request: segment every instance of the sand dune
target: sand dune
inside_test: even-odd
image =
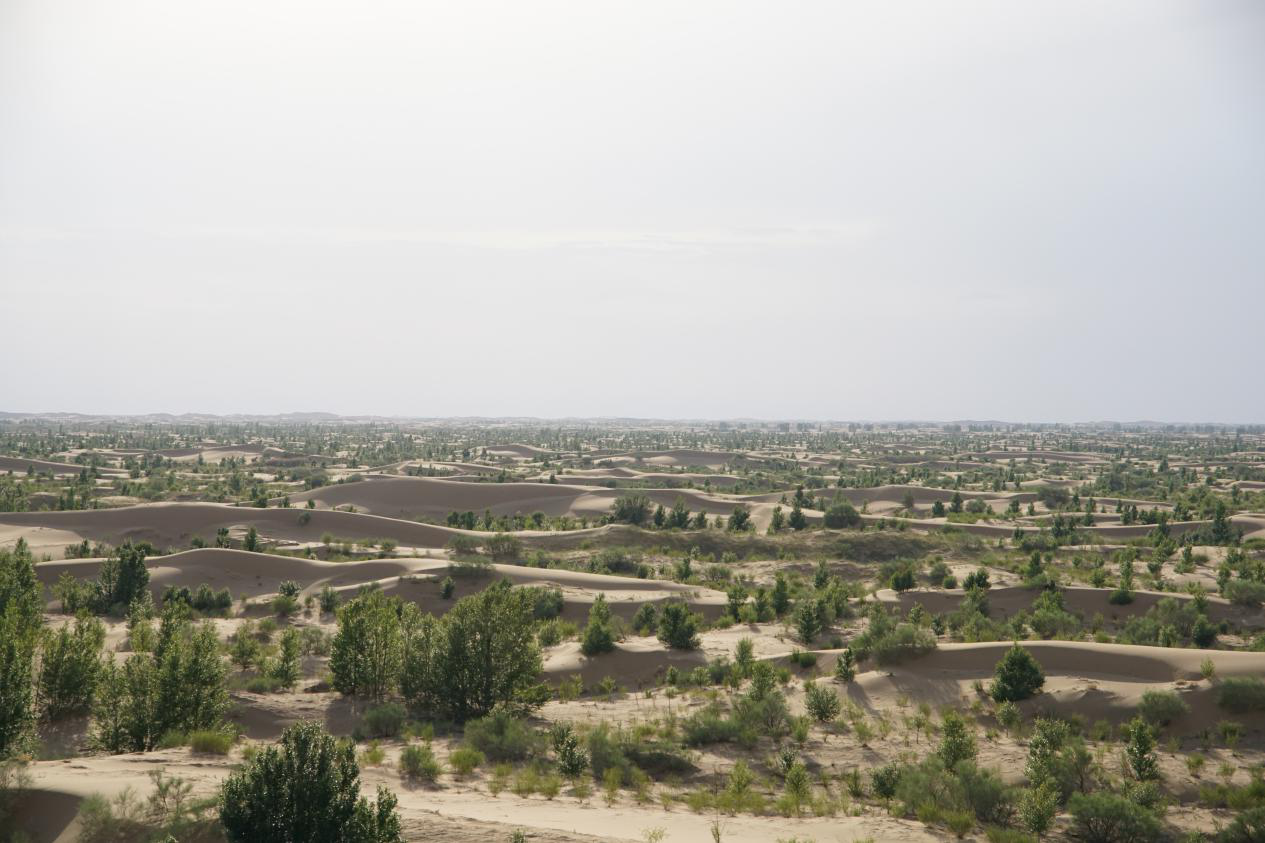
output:
[[[283,581],[292,580],[300,585],[304,593],[318,590],[326,585],[338,587],[352,586],[407,574],[417,570],[422,560],[408,559],[380,559],[336,563],[310,559],[219,548],[205,548],[146,559],[150,574],[150,588],[157,599],[168,586],[195,588],[204,583],[215,589],[229,588],[235,598],[275,594]],[[50,587],[65,571],[80,579],[96,577],[101,563],[100,559],[41,562],[36,567],[41,582]]]
[[[346,540],[392,539],[404,547],[442,548],[458,530],[365,514],[323,510],[239,507],[208,503],[157,503],[122,508],[56,512],[0,513],[0,545],[12,543],[20,537],[58,558],[64,545],[84,538],[116,545],[128,540],[149,541],[158,549],[187,547],[196,535],[210,541],[219,527],[247,529],[253,525],[265,539],[317,543],[325,532]]]
[[[86,467],[80,465],[42,460],[30,458],[7,456],[0,456],[0,474],[11,472],[16,475],[25,475],[30,469],[37,473],[45,473],[59,476],[78,475]]]
[[[1061,590],[1066,610],[1081,616],[1088,623],[1098,613],[1109,621],[1125,619],[1147,613],[1162,599],[1169,598],[1182,602],[1194,599],[1188,593],[1136,591],[1134,601],[1126,605],[1114,605],[1107,602],[1112,590],[1084,587],[1069,587]],[[964,596],[963,590],[914,590],[898,593],[890,589],[882,589],[875,595],[880,601],[898,603],[905,612],[918,603],[934,615],[953,611],[959,606]],[[1003,619],[1028,608],[1040,594],[1041,590],[1018,587],[994,587],[987,592],[992,616]],[[1265,616],[1260,611],[1232,604],[1220,597],[1208,597],[1208,615],[1211,620],[1219,622],[1224,620],[1250,627],[1265,626]]]
[[[359,511],[394,518],[443,518],[453,511],[473,511],[480,515],[488,508],[495,515],[529,514],[539,510],[550,516],[569,514],[576,499],[591,492],[591,488],[543,483],[473,483],[426,477],[395,477],[391,476],[327,486],[290,496],[292,504],[300,506],[311,499],[324,508],[353,506]]]
[[[547,678],[556,681],[578,674],[587,687],[600,681],[607,676],[613,677],[620,685],[631,690],[655,683],[671,665],[684,673],[706,664],[706,656],[700,651],[669,650],[655,639],[638,638],[619,643],[612,652],[590,657],[583,656],[578,642],[567,642],[547,652],[544,663],[544,671]]]

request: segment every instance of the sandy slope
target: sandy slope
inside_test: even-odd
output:
[[[86,467],[80,465],[20,457],[6,456],[0,456],[0,474],[11,472],[16,475],[25,475],[30,468],[37,473],[47,473],[57,476],[78,475]]]
[[[1147,613],[1162,599],[1171,598],[1181,602],[1193,599],[1190,594],[1174,592],[1134,591],[1135,601],[1126,605],[1113,605],[1107,601],[1112,590],[1086,587],[1068,587],[1061,590],[1065,608],[1088,622],[1098,613],[1109,621],[1125,619]],[[935,615],[954,611],[961,603],[965,593],[960,589],[948,590],[919,589],[898,593],[890,589],[882,589],[875,594],[880,601],[899,603],[903,611],[907,611],[916,604],[921,604],[925,610]],[[1026,610],[1040,594],[1040,590],[1018,587],[994,588],[987,591],[992,617],[1006,618],[1021,610]],[[1208,614],[1210,619],[1218,622],[1224,620],[1250,627],[1265,626],[1265,618],[1260,611],[1232,604],[1223,598],[1210,596],[1208,600]]]
[[[300,506],[311,499],[321,508],[353,506],[359,511],[395,518],[445,518],[451,511],[473,511],[480,515],[488,508],[495,515],[529,514],[539,510],[550,516],[569,514],[576,499],[591,492],[589,487],[542,483],[474,483],[426,477],[398,477],[390,476],[327,486],[290,496],[293,505]]]
[[[390,538],[403,547],[436,548],[444,546],[452,536],[462,531],[365,514],[322,510],[310,511],[297,509],[238,507],[208,503],[156,503],[112,509],[54,512],[0,513],[0,545],[9,544],[24,536],[36,551],[61,557],[66,535],[117,545],[127,540],[148,541],[159,549],[187,547],[195,535],[211,541],[220,527],[246,529],[253,526],[267,539],[301,542],[318,542],[323,534],[330,533],[339,538],[360,539]],[[45,531],[54,531],[52,539]]]

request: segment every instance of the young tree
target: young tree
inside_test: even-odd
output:
[[[1125,757],[1130,771],[1137,781],[1148,781],[1159,778],[1158,762],[1155,753],[1155,739],[1150,726],[1140,717],[1136,717],[1124,727],[1126,740]]]
[[[937,754],[947,769],[953,770],[960,761],[975,759],[977,752],[975,738],[970,732],[965,720],[956,711],[949,711],[944,716],[942,723],[942,732],[941,741],[937,749]]]
[[[639,526],[646,522],[650,514],[650,500],[645,494],[629,494],[617,498],[614,502],[611,516],[613,520]]]
[[[333,639],[330,662],[335,688],[343,694],[365,696],[381,701],[396,685],[401,670],[402,644],[399,614],[396,603],[388,598],[379,590],[374,589],[361,594],[338,609],[338,631]]]
[[[845,683],[849,683],[854,680],[856,673],[856,664],[855,655],[852,649],[849,647],[843,650],[836,663],[835,674],[836,678]]]
[[[115,549],[103,563],[94,586],[93,605],[94,611],[101,613],[112,611],[117,607],[126,608],[148,588],[149,573],[144,560],[152,549],[147,543],[135,544],[129,541]]]
[[[731,618],[736,621],[740,619],[741,607],[747,603],[747,591],[741,584],[734,584],[727,591],[727,610]]]
[[[279,655],[270,675],[284,689],[292,689],[300,678],[301,637],[298,630],[292,627],[285,630],[281,637],[279,645]]]
[[[664,604],[661,610],[657,626],[657,635],[660,641],[674,649],[697,649],[699,642],[697,631],[699,617],[690,611],[685,602],[673,601]]]
[[[797,501],[793,507],[787,523],[790,528],[796,531],[804,530],[807,526],[807,519]]]
[[[438,621],[420,616],[415,622],[406,621],[405,667],[401,685],[406,698],[417,707],[430,707],[455,720],[463,721],[488,714],[497,704],[529,709],[545,702],[538,681],[542,665],[540,649],[535,636],[534,597],[521,589],[513,589],[503,580],[477,594],[462,598]]]
[[[615,634],[613,629],[611,612],[604,593],[599,593],[590,609],[588,622],[581,636],[581,649],[584,655],[591,656],[613,651],[615,643]]]
[[[769,534],[775,534],[784,529],[786,520],[782,506],[779,505],[774,507],[771,516],[770,524],[768,530]]]
[[[73,625],[64,625],[57,632],[45,631],[39,683],[40,702],[44,717],[53,721],[69,714],[85,712],[91,708],[101,665],[101,651],[105,638],[104,624],[85,613],[80,614]]]
[[[746,531],[749,527],[750,523],[750,514],[748,510],[741,506],[735,506],[728,522],[728,530],[738,532]]]
[[[673,507],[666,520],[666,525],[668,528],[685,529],[689,526],[690,520],[690,514],[683,496],[678,496],[675,501]]]
[[[996,666],[994,682],[992,683],[991,696],[997,702],[1016,702],[1032,696],[1042,688],[1044,683],[1044,676],[1041,666],[1029,652],[1016,642]]]
[[[1051,782],[1047,781],[1025,792],[1020,802],[1019,811],[1021,823],[1026,830],[1040,840],[1042,836],[1051,826],[1058,807],[1059,794],[1057,789]]]
[[[840,700],[836,692],[828,685],[811,681],[805,683],[805,704],[807,712],[816,720],[823,723],[833,720],[839,713],[841,706]]]
[[[379,786],[376,805],[360,797],[359,772],[352,743],[337,741],[315,722],[293,724],[284,732],[280,744],[263,749],[245,766],[230,775],[221,786],[219,797],[220,820],[231,843],[398,843],[402,840],[394,795]]]
[[[33,671],[34,655],[41,627],[41,587],[36,576],[32,557],[24,539],[19,539],[12,551],[0,550],[0,760],[6,759],[17,752],[24,743],[34,718]]]
[[[775,575],[775,583],[772,595],[772,607],[775,615],[779,617],[785,614],[790,606],[789,588],[784,576],[780,572]]]
[[[801,641],[805,644],[812,644],[821,633],[823,628],[819,607],[815,599],[808,598],[798,601],[794,614],[794,622],[797,634]]]

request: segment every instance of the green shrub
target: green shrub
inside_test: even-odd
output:
[[[402,704],[391,702],[371,707],[367,710],[362,720],[362,730],[367,737],[376,738],[396,737],[403,728],[408,714]]]
[[[463,777],[470,775],[475,769],[485,763],[485,757],[483,753],[470,747],[460,747],[449,754],[448,762],[458,776]]]
[[[991,696],[996,702],[1017,701],[1030,697],[1039,691],[1044,683],[1044,676],[1041,666],[1031,654],[1016,642],[996,666],[994,681],[991,688]]]
[[[827,722],[836,718],[840,712],[841,704],[839,696],[828,684],[820,684],[816,682],[806,682],[805,687],[805,705],[809,714],[819,722]]]
[[[402,776],[408,778],[432,783],[436,781],[442,772],[442,766],[435,756],[433,750],[429,744],[418,744],[405,747],[400,754],[399,767]]]
[[[1138,706],[1138,714],[1151,724],[1161,726],[1165,725],[1189,712],[1189,707],[1174,691],[1145,691]]]
[[[264,748],[244,767],[230,774],[221,787],[219,797],[220,819],[229,843],[289,843],[300,840],[346,840],[361,843],[398,843],[401,839],[395,796],[380,786],[376,805],[360,797],[359,772],[351,743],[334,740],[319,724],[308,722],[288,727],[279,744]]]
[[[464,735],[466,742],[494,762],[524,760],[541,744],[540,736],[521,719],[514,716],[507,710],[499,708],[487,716],[467,722]]]
[[[1230,711],[1238,713],[1257,711],[1265,711],[1265,680],[1254,676],[1241,676],[1237,677],[1227,677],[1222,680],[1217,690],[1217,701],[1220,706]]]
[[[1097,792],[1092,794],[1074,793],[1069,800],[1068,807],[1073,817],[1072,832],[1077,839],[1090,843],[1143,843],[1147,841],[1163,839],[1163,825],[1150,811],[1126,797],[1104,792]]]
[[[195,730],[188,735],[188,742],[193,752],[210,754],[227,755],[235,741],[235,735],[228,732],[216,730]]]
[[[699,646],[698,630],[699,616],[691,611],[684,602],[673,601],[664,604],[660,612],[656,628],[657,637],[669,647],[677,649],[695,649]]]
[[[901,623],[888,633],[879,637],[871,643],[871,654],[878,664],[884,666],[896,664],[909,659],[924,655],[936,649],[936,638],[931,631],[906,623]]]

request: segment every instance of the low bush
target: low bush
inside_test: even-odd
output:
[[[466,742],[494,762],[524,760],[541,744],[541,737],[523,721],[504,709],[497,709],[487,716],[467,722],[464,735]]]
[[[1189,712],[1189,707],[1175,692],[1150,690],[1144,693],[1138,707],[1138,714],[1153,725],[1162,726],[1167,724]]]
[[[432,749],[428,744],[406,746],[400,754],[399,768],[402,775],[407,778],[428,782],[435,782],[442,772],[442,766],[436,758]]]
[[[390,702],[375,706],[367,710],[363,717],[361,725],[363,734],[368,737],[375,738],[385,738],[398,736],[403,728],[408,714],[402,704]]]
[[[230,732],[215,730],[195,730],[188,735],[189,744],[193,752],[220,755],[227,755],[235,741],[236,736]]]
[[[1152,812],[1126,797],[1104,792],[1099,792],[1091,794],[1074,793],[1067,804],[1073,817],[1072,833],[1075,838],[1086,843],[1140,843],[1144,841],[1164,839],[1163,826]]]
[[[1265,680],[1252,676],[1239,676],[1237,677],[1227,677],[1222,680],[1217,690],[1217,701],[1219,706],[1235,713],[1265,711]]]
[[[451,752],[448,759],[449,764],[457,775],[463,777],[470,775],[475,769],[485,763],[485,757],[483,753],[470,747],[459,747]]]

